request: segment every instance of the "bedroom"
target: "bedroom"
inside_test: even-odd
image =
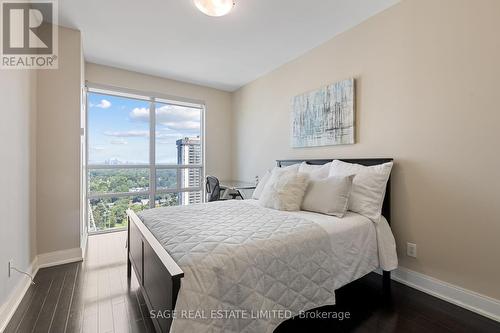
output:
[[[321,293],[312,310],[293,320],[297,309],[309,310],[303,303],[282,307],[283,313],[248,320],[284,332],[307,328],[314,331],[382,331],[491,332],[500,330],[499,206],[497,149],[499,116],[496,105],[497,80],[500,75],[499,2],[492,0],[263,1],[231,0],[224,15],[216,17],[205,14],[207,2],[184,1],[109,2],[63,0],[48,8],[34,5],[42,17],[52,12],[52,22],[19,30],[39,37],[56,57],[30,50],[43,60],[55,59],[55,63],[43,62],[41,68],[21,67],[19,51],[6,57],[0,70],[2,113],[2,212],[0,253],[0,331],[95,332],[168,331],[179,294],[191,276],[179,256],[195,250],[176,251],[171,248],[179,238],[149,234],[144,214],[159,211],[182,212],[180,219],[195,214],[180,225],[197,235],[192,223],[201,217],[217,229],[201,229],[199,233],[232,231],[230,221],[238,222],[238,210],[270,213],[251,225],[262,229],[269,216],[293,216],[326,237],[327,229],[310,214],[338,222],[331,224],[347,229],[349,219],[322,212],[326,208],[364,216],[371,243],[356,241],[341,233],[332,232],[332,254],[352,252],[334,263],[351,262],[327,275],[324,282],[336,285]],[[352,180],[346,211],[339,184],[311,200],[312,208],[302,209],[304,198],[290,212],[272,208],[281,195],[270,191],[280,184],[276,165],[302,167],[327,165],[326,180],[340,175],[339,159],[369,165],[393,162],[392,168],[377,184],[378,205],[370,214],[352,204],[353,191],[362,197],[375,194],[359,188],[359,180]],[[354,272],[355,261],[381,263],[378,213],[383,215],[395,240],[397,267],[383,278],[381,269]],[[331,105],[342,105],[342,123],[351,128],[339,137],[326,135],[314,114],[323,107],[325,98]],[[190,325],[200,321],[231,325],[242,322],[216,311],[198,301],[191,309],[188,320],[172,320]],[[299,238],[296,229],[285,242],[291,257],[294,247],[315,252],[319,244],[296,246],[297,242],[311,242],[314,230]],[[239,303],[232,315],[254,315],[270,307]],[[266,170],[276,174],[267,190],[267,203],[254,197],[259,182],[264,189]],[[212,185],[207,189],[207,176],[217,177],[223,201],[199,203],[211,199]],[[3,60],[8,52],[5,39],[19,36],[3,18]],[[234,259],[252,244],[247,236],[224,260]],[[129,216],[138,217],[139,233],[129,232],[137,242],[128,241]],[[157,271],[159,293],[145,281]],[[127,252],[137,255],[131,262],[130,287],[127,278]],[[292,287],[291,275],[283,273],[283,286]],[[274,237],[267,243],[273,250],[282,239]],[[211,207],[204,215],[192,213],[199,207]],[[12,2],[2,1],[3,14],[7,13]],[[313,138],[302,133],[317,129]],[[303,195],[314,180],[309,176]],[[160,223],[180,232],[171,222]],[[56,37],[47,43],[48,30]],[[300,296],[313,289],[299,288]],[[223,285],[242,289],[241,283]],[[30,6],[13,9],[29,12]],[[177,207],[144,209],[181,204]],[[361,251],[367,245],[376,251]]]

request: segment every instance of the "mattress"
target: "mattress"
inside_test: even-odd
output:
[[[368,218],[352,213],[341,219],[319,214],[303,212],[284,212],[262,207],[252,200],[232,200],[205,204],[154,209],[141,212],[138,216],[185,273],[178,296],[171,332],[272,332],[279,323],[303,311],[335,303],[334,291],[343,285],[372,271],[380,265],[377,227]]]

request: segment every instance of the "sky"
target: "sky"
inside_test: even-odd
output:
[[[149,164],[149,102],[121,97],[92,93],[88,94],[88,139],[89,143],[88,156],[88,164],[102,164],[114,160],[129,164]],[[195,137],[200,135],[201,112],[199,109],[156,103],[156,164],[162,163],[177,164],[177,153],[176,140],[186,137]]]

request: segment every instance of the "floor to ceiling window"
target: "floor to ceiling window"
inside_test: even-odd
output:
[[[137,211],[149,208],[176,205],[185,205],[202,202],[203,194],[202,188],[204,169],[203,131],[204,107],[203,103],[179,101],[150,94],[141,94],[104,89],[90,86],[87,95],[87,168],[88,228],[90,233],[121,229],[126,227],[127,223],[126,209],[130,208]]]

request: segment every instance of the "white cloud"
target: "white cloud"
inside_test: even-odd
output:
[[[90,106],[94,106],[99,108],[106,109],[110,107],[112,106],[110,105],[112,105],[110,101],[103,99],[102,99],[99,104],[93,105]]]
[[[134,120],[141,120],[139,121],[149,122],[149,109],[147,108],[134,108],[130,113],[130,117]]]
[[[200,128],[200,123],[195,121],[185,121],[181,122],[162,122],[161,124],[173,130],[199,130]]]
[[[129,131],[107,131],[103,133],[107,136],[109,136],[122,138],[125,137],[148,137],[149,135],[149,131],[133,130]]]
[[[172,136],[174,135],[157,135],[156,138],[156,143],[159,144],[175,144],[179,137],[178,135]]]
[[[127,145],[128,143],[128,142],[122,139],[119,139],[115,140],[111,140],[110,143],[116,145]]]
[[[91,150],[97,151],[101,151],[105,150],[105,147],[97,146],[93,146],[89,148],[91,148]]]
[[[178,140],[186,136],[190,136],[188,134],[175,132],[176,133],[163,130],[161,130],[156,132],[156,143],[159,144],[175,144],[177,140]]]
[[[198,131],[200,128],[200,110],[192,108],[170,105],[164,105],[156,110],[156,123],[163,125],[172,130],[177,130]],[[149,121],[149,108],[136,108],[131,111],[130,115],[131,119],[147,122]]]
[[[176,133],[169,133],[165,131],[157,131],[156,134],[156,138],[177,138],[180,136]]]

